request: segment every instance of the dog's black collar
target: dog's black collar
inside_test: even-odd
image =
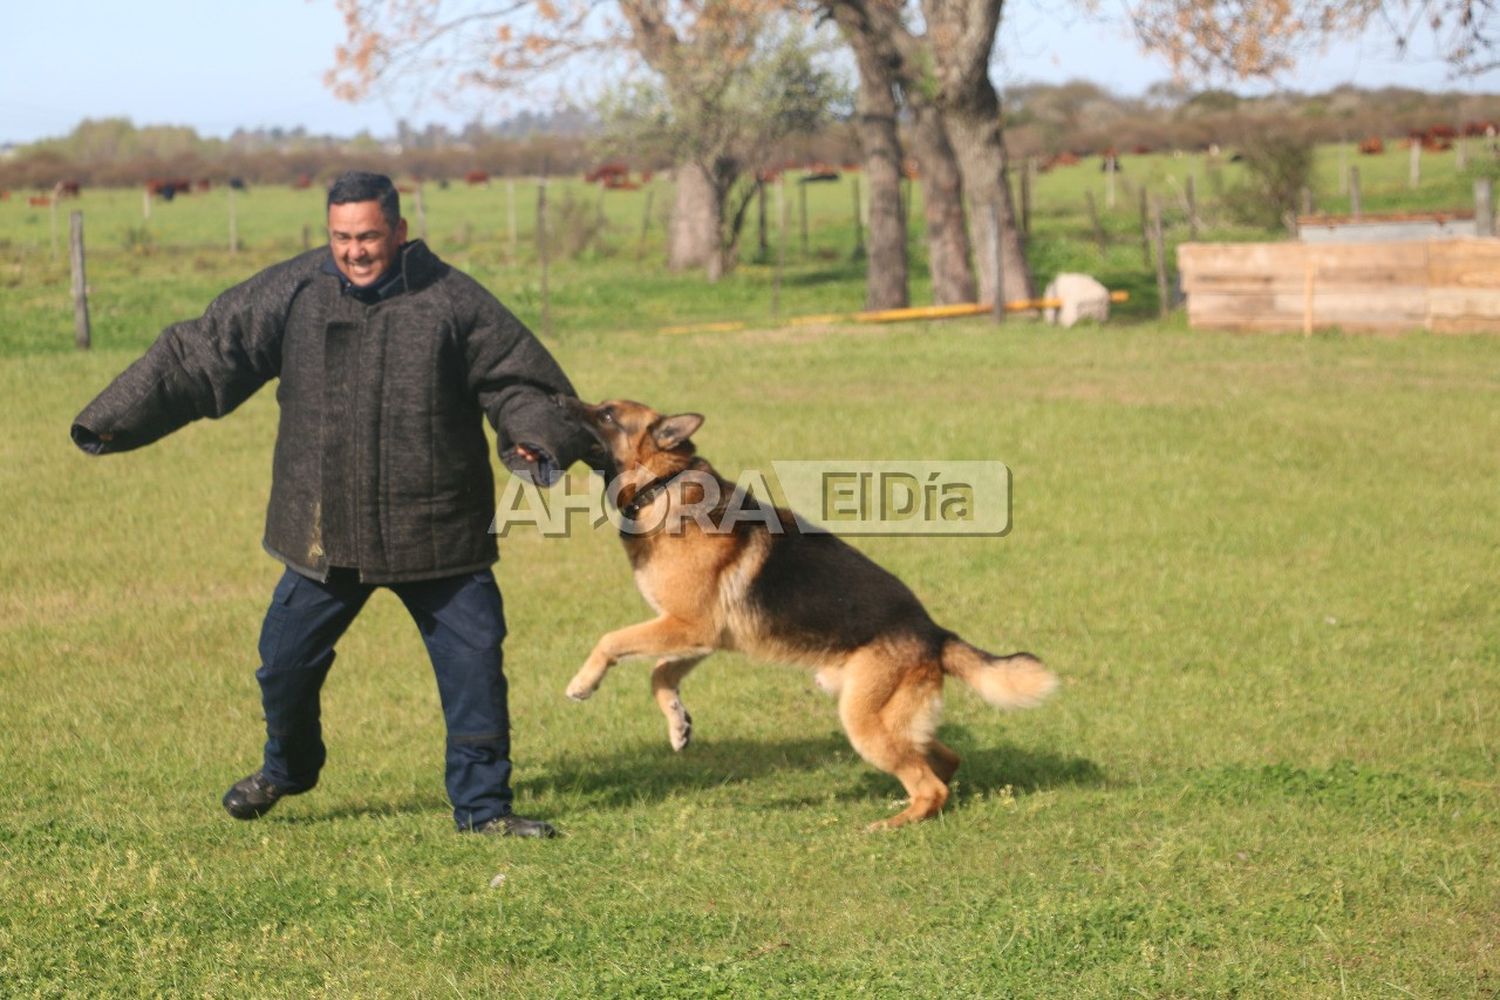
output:
[[[687,466],[668,476],[653,479],[636,492],[629,501],[619,507],[620,512],[627,518],[634,521],[642,510],[662,493],[679,477],[687,472],[696,470],[700,463],[696,460]]]

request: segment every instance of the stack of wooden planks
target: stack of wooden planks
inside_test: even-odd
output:
[[[1188,243],[1178,247],[1178,266],[1192,328],[1303,333],[1328,328],[1367,332],[1397,332],[1421,328],[1434,333],[1500,332],[1500,239],[1475,238],[1382,243],[1314,244],[1301,243],[1227,244]]]

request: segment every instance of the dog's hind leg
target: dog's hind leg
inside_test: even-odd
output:
[[[960,764],[961,759],[953,750],[934,738],[927,750],[927,758],[930,765],[941,781],[946,785],[951,785],[952,779]]]
[[[936,665],[911,665],[891,662],[889,651],[865,649],[856,654],[845,671],[845,683],[840,699],[840,716],[854,749],[868,762],[901,780],[910,801],[901,813],[871,825],[872,830],[894,828],[936,816],[948,798],[947,778],[957,766],[957,756],[933,740],[942,689],[942,675]]]
[[[682,751],[691,740],[692,720],[680,698],[679,688],[682,679],[706,657],[694,656],[686,658],[664,658],[658,661],[652,671],[651,680],[654,697],[667,722],[669,741],[674,751]]]
[[[587,699],[598,687],[608,669],[621,659],[637,656],[648,656],[679,659],[705,656],[714,650],[713,636],[705,634],[702,629],[680,619],[664,616],[653,620],[612,631],[600,638],[592,652],[566,688],[567,697],[579,701]]]

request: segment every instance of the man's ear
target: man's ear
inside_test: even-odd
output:
[[[684,442],[702,426],[705,417],[696,413],[685,413],[672,416],[660,418],[652,424],[650,430],[654,442],[658,448],[665,451],[674,449]]]

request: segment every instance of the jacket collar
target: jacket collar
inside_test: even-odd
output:
[[[341,292],[367,304],[375,304],[402,293],[418,291],[440,278],[449,268],[420,240],[412,240],[402,245],[393,266],[370,286],[355,286],[337,267],[330,249],[321,268],[323,272],[333,275],[339,281]]]

